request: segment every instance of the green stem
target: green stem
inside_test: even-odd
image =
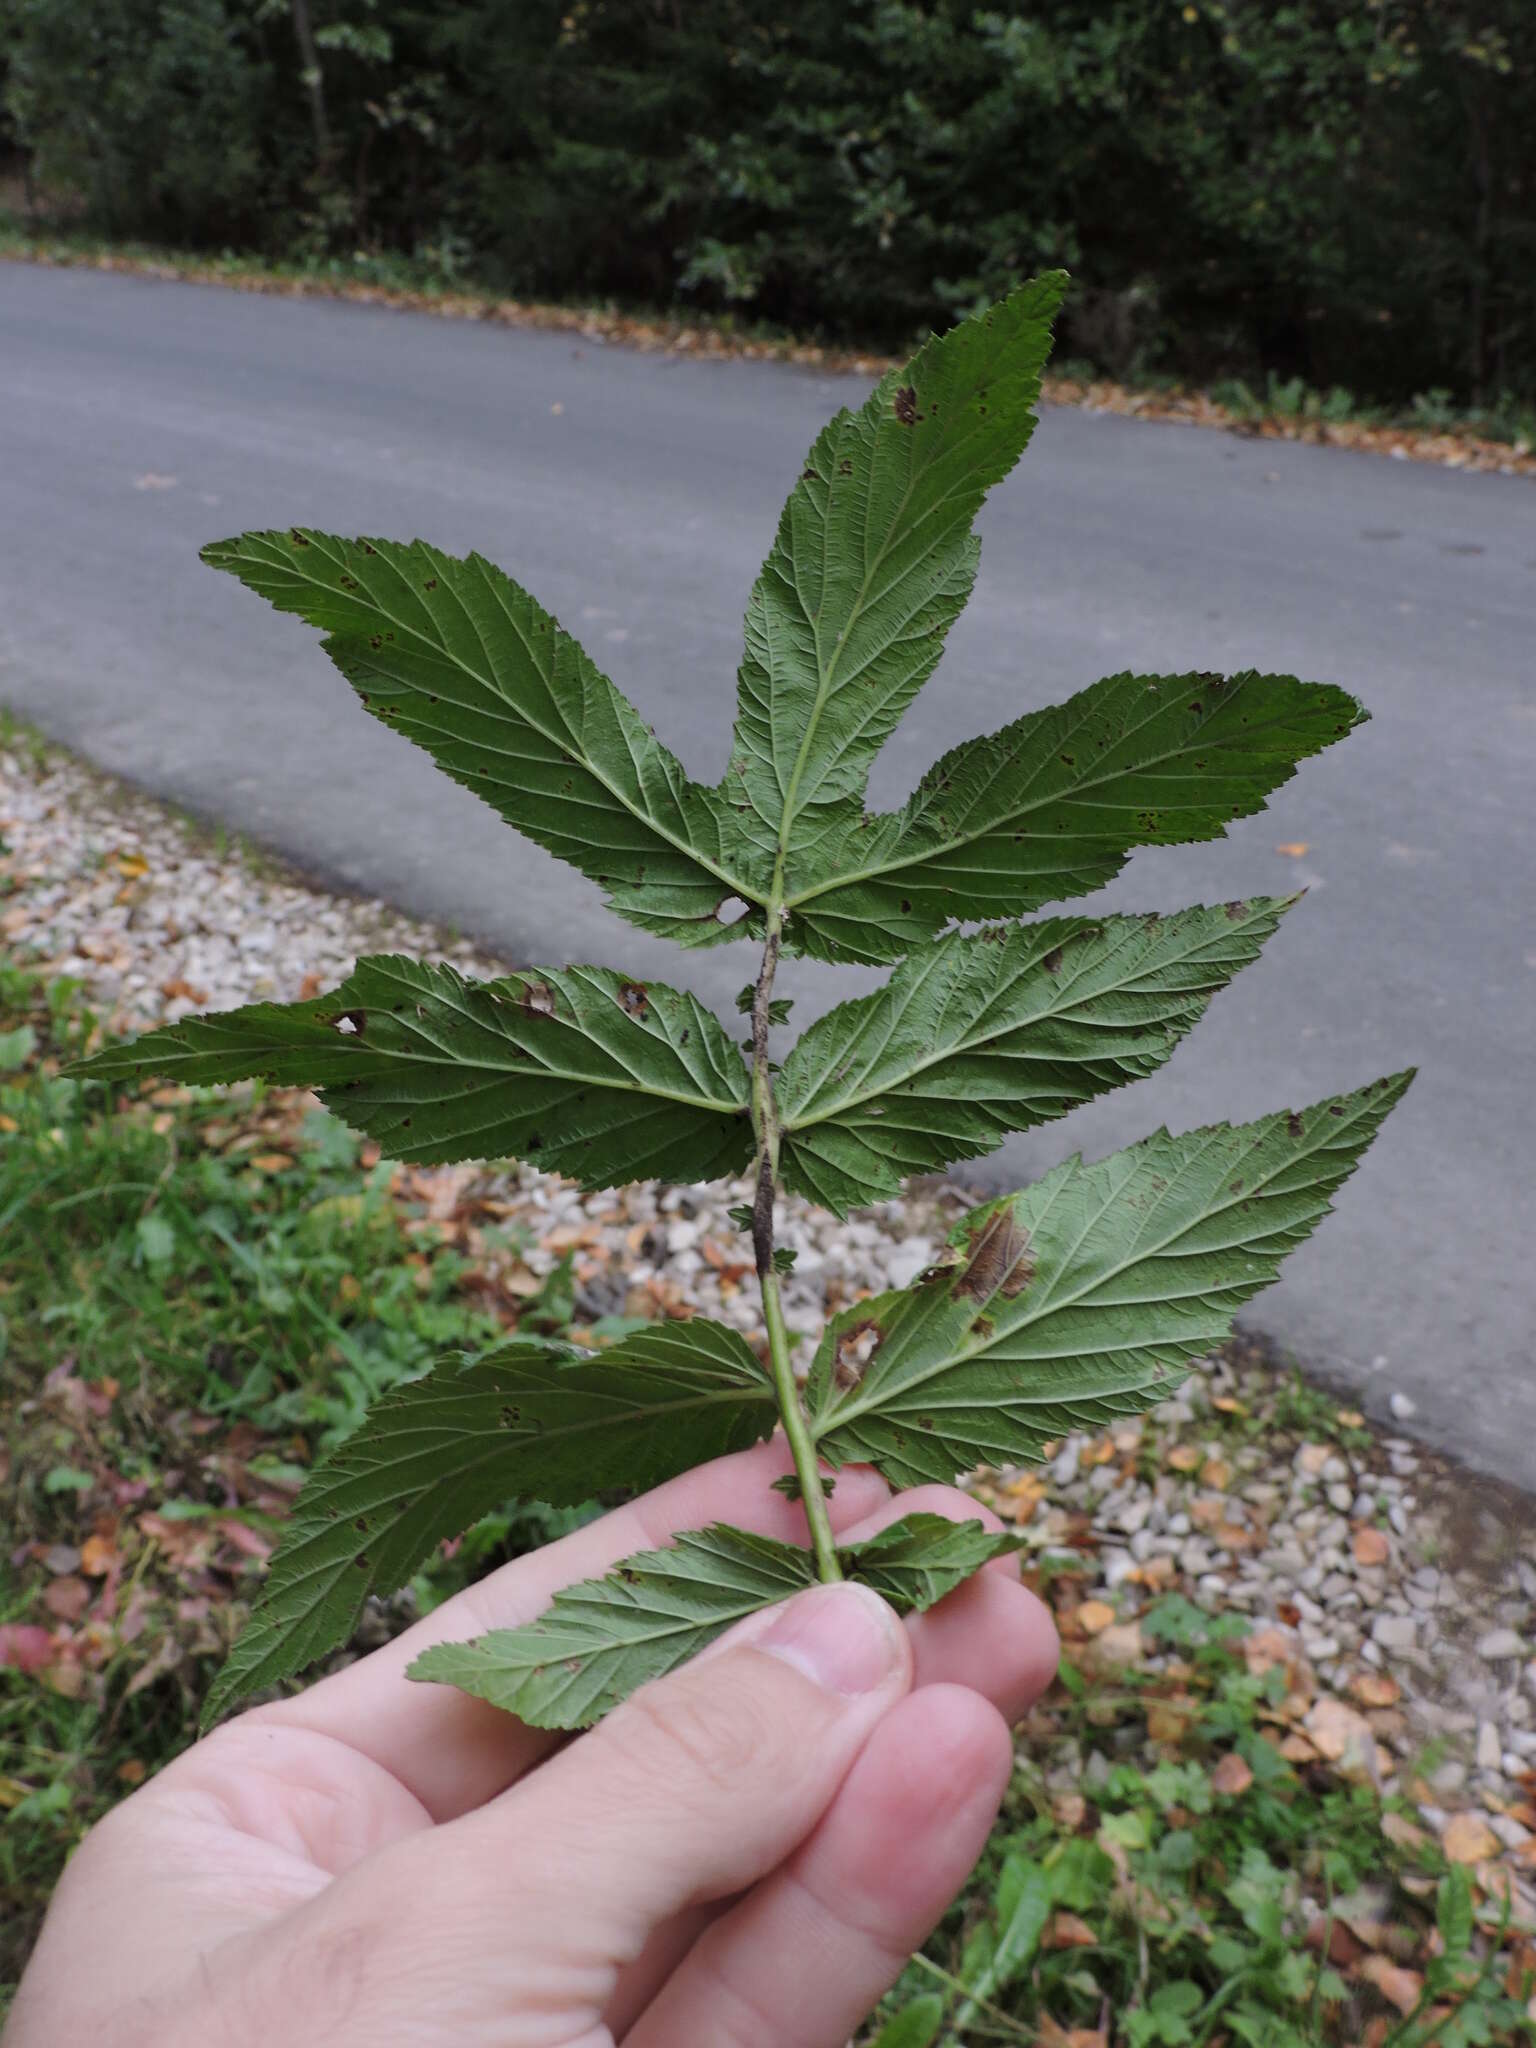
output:
[[[779,1129],[768,1054],[769,1010],[779,953],[782,916],[775,880],[774,900],[769,905],[765,946],[752,1009],[753,1052],[752,1117],[758,1145],[753,1224],[753,1242],[775,1391],[792,1457],[820,1578],[829,1584],[842,1579],[817,1455],[791,1361],[789,1335],[784,1319],[777,1271],[774,1265],[773,1209],[778,1180]]]

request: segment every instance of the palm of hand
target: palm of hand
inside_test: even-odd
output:
[[[691,2043],[839,2048],[960,1885],[984,1839],[1012,1762],[1006,1724],[1046,1683],[1055,1659],[1050,1623],[1005,1559],[903,1629],[869,1597],[844,1590],[802,1595],[834,1629],[833,1660],[866,1666],[842,1690],[811,1682],[797,1641],[775,1650],[769,1636],[793,1634],[771,1611],[568,1746],[454,1692],[405,1684],[402,1670],[427,1642],[528,1619],[557,1587],[724,1512],[785,1537],[796,1533],[797,1512],[766,1486],[789,1462],[776,1444],[696,1471],[472,1588],[393,1644],[290,1701],[245,1715],[177,1761],[94,1832],[71,1865],[17,2002],[7,2048],[94,2041],[127,2048],[218,2042],[221,2048],[593,2048]],[[936,1487],[893,1503],[873,1473],[849,1471],[834,1497],[839,1525],[857,1534],[919,1507],[974,1517],[975,1503]]]

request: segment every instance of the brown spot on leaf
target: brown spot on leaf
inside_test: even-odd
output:
[[[645,1016],[649,1007],[649,1000],[646,985],[636,982],[626,982],[621,985],[618,1001],[627,1015],[638,1018]]]
[[[912,386],[902,386],[895,392],[893,403],[893,410],[896,420],[903,425],[910,426],[914,424],[917,416],[916,412],[917,394]]]
[[[522,1008],[536,1015],[551,1015],[555,1013],[556,1003],[554,991],[549,983],[543,980],[532,980],[525,983],[520,1001]]]
[[[852,1325],[836,1339],[833,1363],[833,1380],[838,1389],[848,1391],[858,1386],[882,1339],[883,1333],[875,1320],[866,1318]]]
[[[1052,975],[1059,973],[1063,962],[1063,948],[1058,946],[1053,948],[1044,956],[1043,963],[1045,970]]]
[[[821,481],[819,473],[813,467],[808,465],[802,472],[802,481]]]
[[[955,1289],[955,1294],[984,1303],[1001,1291],[1005,1298],[1014,1299],[1034,1279],[1035,1265],[1030,1251],[1028,1234],[1020,1230],[1007,1203],[994,1210],[971,1241],[970,1256]]]
[[[1293,1111],[1288,1114],[1287,1121],[1287,1129],[1290,1136],[1299,1138],[1303,1133],[1303,1120],[1299,1114]]]
[[[1234,921],[1246,915],[1248,910],[1248,903],[1243,900],[1232,900],[1223,905],[1227,918]]]

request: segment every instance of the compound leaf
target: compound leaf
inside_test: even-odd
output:
[[[790,886],[823,870],[816,848],[831,820],[857,818],[872,758],[934,667],[974,580],[978,549],[970,526],[988,490],[1012,469],[1033,431],[1041,374],[1066,279],[1055,272],[1027,284],[999,304],[929,341],[905,367],[886,374],[862,408],[840,412],[818,435],[781,515],[776,541],[749,600],[731,767],[721,787],[761,891],[781,857]]]
[[[470,1363],[461,1355],[444,1359],[425,1377],[394,1389],[373,1407],[362,1425],[310,1475],[272,1560],[262,1596],[205,1702],[205,1726],[238,1699],[290,1675],[348,1640],[368,1596],[389,1594],[407,1581],[437,1546],[510,1497],[523,1496],[558,1506],[576,1504],[603,1490],[646,1486],[767,1437],[779,1419],[771,1382],[742,1335],[700,1317],[640,1332],[596,1355],[572,1345],[517,1338]]]
[[[721,1524],[680,1534],[671,1548],[631,1555],[604,1577],[568,1587],[532,1622],[464,1643],[435,1645],[414,1661],[408,1676],[453,1684],[542,1728],[589,1726],[641,1685],[676,1668],[735,1623],[815,1583],[814,1558],[802,1547]],[[936,1515],[917,1513],[838,1553],[846,1574],[869,1583],[903,1614],[928,1608],[991,1558],[1020,1547],[1018,1536],[986,1530],[979,1521],[956,1524]]]
[[[1356,700],[1334,686],[1248,671],[1226,678],[1212,674],[1154,678],[1122,674],[1097,682],[1063,704],[1027,714],[993,735],[963,743],[935,763],[901,811],[858,819],[828,834],[816,851],[820,877],[789,890],[786,943],[825,959],[879,963],[897,959],[948,922],[1009,917],[1094,890],[1114,877],[1134,847],[1215,839],[1232,820],[1254,813],[1301,761],[1349,732],[1367,716]]]
[[[1293,899],[1258,898],[1164,916],[1064,917],[1026,926],[947,935],[906,959],[879,992],[844,1003],[812,1025],[795,1045],[778,1076],[783,1182],[836,1212],[897,1194],[903,1177],[989,1152],[1007,1132],[1027,1129],[1157,1068],[1202,1014],[1211,996],[1256,955]]]
[[[690,995],[593,967],[532,969],[484,983],[468,981],[450,967],[383,955],[363,958],[339,989],[308,1002],[264,1004],[187,1019],[95,1055],[75,1070],[83,1078],[110,1080],[156,1075],[187,1084],[215,1084],[259,1076],[276,1085],[316,1088],[335,1112],[399,1159],[427,1163],[514,1155],[599,1188],[653,1175],[687,1182],[739,1171],[751,1155],[747,1067],[716,1018]]]
[[[1090,1166],[1073,1157],[1029,1189],[971,1211],[950,1239],[950,1260],[909,1288],[860,1303],[830,1324],[812,1366],[807,1394],[818,1451],[832,1462],[868,1461],[898,1486],[951,1478],[976,1466],[1036,1458],[1045,1442],[1148,1407],[1172,1392],[1190,1363],[1226,1338],[1235,1311],[1274,1276],[1285,1254],[1310,1234],[1412,1077],[1410,1070],[1298,1112],[1282,1112],[1243,1126],[1216,1125],[1174,1137],[1163,1131]]]
[[[250,533],[205,547],[202,560],[327,633],[323,646],[371,714],[423,747],[444,771],[488,802],[507,822],[608,890],[609,905],[634,924],[689,945],[706,945],[753,928],[745,886],[721,861],[720,799],[694,782],[582,648],[527,592],[479,554],[460,560],[418,541],[350,540],[303,528]]]

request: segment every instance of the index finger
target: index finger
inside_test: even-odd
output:
[[[794,1469],[787,1445],[779,1438],[693,1469],[556,1542],[511,1562],[448,1601],[395,1640],[296,1696],[253,1712],[268,1720],[321,1733],[345,1743],[387,1769],[439,1821],[456,1818],[506,1789],[563,1738],[526,1727],[504,1711],[445,1686],[408,1682],[405,1668],[429,1646],[519,1625],[541,1613],[562,1587],[600,1575],[634,1551],[661,1547],[679,1532],[720,1520],[786,1541],[806,1541],[804,1511],[772,1489],[773,1481]],[[868,1467],[846,1467],[828,1505],[834,1529],[846,1528],[876,1510],[889,1496],[888,1486]]]

